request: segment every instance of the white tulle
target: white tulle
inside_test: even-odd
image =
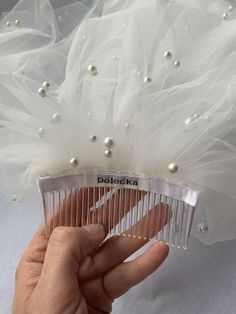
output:
[[[221,0],[178,0],[174,1],[154,0],[143,0],[63,1],[52,3],[48,0],[21,0],[10,13],[2,15],[0,30],[0,188],[10,194],[20,195],[34,183],[36,178],[45,174],[56,175],[63,173],[70,168],[69,160],[74,156],[79,156],[80,169],[115,169],[154,176],[191,187],[200,192],[200,200],[196,215],[198,220],[205,219],[210,231],[200,239],[206,243],[236,238],[236,40],[236,8],[228,13],[229,2]],[[115,142],[112,159],[104,158],[104,139],[111,135]],[[51,85],[46,97],[42,98],[37,91],[44,81],[49,81]],[[168,165],[173,162],[178,163],[179,170],[177,174],[169,174]],[[59,113],[63,121],[56,126],[50,122],[54,113]],[[88,74],[87,69],[90,64],[95,65],[98,73],[95,77]],[[38,134],[39,127],[46,129],[46,135],[41,139]],[[173,54],[172,59],[166,60],[163,53],[168,50]],[[145,76],[151,76],[152,82],[144,86]],[[91,144],[90,135],[96,135],[99,140]],[[21,27],[13,26],[16,19],[20,19]],[[173,67],[174,61],[180,61],[180,68]],[[227,20],[221,19],[224,11],[228,14]],[[11,23],[12,27],[6,27],[7,22]],[[190,118],[190,124],[185,123]]]

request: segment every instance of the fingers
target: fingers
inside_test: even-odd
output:
[[[133,261],[120,264],[108,273],[104,278],[104,288],[108,291],[111,298],[118,298],[132,287],[136,285],[142,281],[155,271],[164,261],[168,255],[169,249],[167,245],[163,242],[159,241],[149,248],[145,253],[138,257]]]
[[[82,280],[87,272],[86,269],[90,269],[91,276],[94,276],[99,270],[99,273],[106,273],[129,257],[131,255],[143,246],[160,231],[162,224],[165,226],[166,222],[167,223],[166,206],[162,204],[156,206],[135,225],[131,229],[126,231],[126,233],[132,235],[137,234],[136,238],[120,236],[115,236],[110,238],[101,245],[94,255],[92,260],[87,260],[82,266],[79,271],[79,278]],[[160,224],[158,220],[163,221]],[[145,240],[144,238],[148,238]]]
[[[104,188],[88,187],[90,188],[84,188],[76,189],[69,191],[65,190],[64,193],[59,190],[57,197],[58,204],[54,204],[55,200],[55,195],[52,195],[52,199],[54,211],[52,217],[49,217],[48,222],[51,231],[58,226],[69,226],[74,227],[92,223],[96,223],[89,220],[87,216],[90,209],[102,196],[104,192]]]
[[[129,212],[135,205],[139,203],[140,200],[144,198],[146,192],[130,189],[125,189],[121,188],[121,189],[116,188],[112,195],[108,198],[105,196],[108,189],[104,188],[105,190],[104,197],[105,195],[104,203],[101,207],[96,210],[97,212],[98,223],[102,223],[107,234],[121,221],[123,217],[126,217]]]
[[[41,226],[37,233],[31,241],[24,253],[17,268],[15,278],[17,287],[21,290],[26,294],[27,290],[27,295],[30,294],[37,282],[34,278],[39,278],[44,260],[48,243],[48,239],[45,236],[45,231],[44,226]]]
[[[88,188],[84,188],[73,190],[69,192],[67,191],[62,195],[60,191],[56,198],[53,194],[52,199],[54,211],[52,217],[48,217],[47,222],[51,231],[58,226],[81,226],[98,223],[103,225],[107,234],[133,208],[145,195],[145,191],[140,191],[128,189],[109,188],[103,187],[98,188],[94,187],[90,187]],[[56,208],[56,199],[61,200]]]
[[[101,244],[105,236],[103,227],[100,225],[89,225],[83,228],[65,227],[58,227],[53,232],[48,243],[48,246],[41,275],[40,282],[47,282],[48,289],[58,287],[65,285],[77,275],[79,264],[83,259]]]

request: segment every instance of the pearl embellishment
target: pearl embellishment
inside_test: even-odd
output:
[[[164,56],[166,59],[171,59],[172,57],[172,53],[169,51],[165,51]]]
[[[111,158],[112,157],[112,153],[110,149],[106,149],[108,150],[105,150],[104,154],[106,158]]]
[[[90,137],[90,141],[92,142],[96,142],[97,140],[97,136],[93,135],[91,136]]]
[[[227,20],[228,16],[228,13],[227,12],[223,13],[222,18],[222,19]]]
[[[11,22],[8,21],[6,24],[7,27],[11,27]]]
[[[152,82],[152,78],[149,76],[148,76],[144,78],[144,83],[145,85],[151,83]]]
[[[173,174],[176,173],[177,173],[178,169],[178,168],[177,164],[173,163],[170,163],[168,167],[169,172]]]
[[[38,89],[38,93],[41,97],[45,97],[46,96],[46,92],[45,88],[42,88],[42,87]]]
[[[15,24],[18,28],[20,25],[20,20],[16,19],[15,22]]]
[[[53,114],[51,121],[53,124],[57,124],[61,123],[61,115],[58,113],[54,113],[56,114]]]
[[[38,131],[38,133],[41,138],[45,136],[46,134],[46,129],[42,128],[39,128]]]
[[[107,148],[112,148],[114,146],[114,142],[112,138],[111,137],[107,137],[106,139],[105,137],[104,143]]]
[[[203,233],[209,232],[208,231],[208,225],[203,223],[198,225],[198,230]]]
[[[80,164],[79,163],[78,157],[75,157],[71,158],[70,162],[71,166],[76,167]]]
[[[45,81],[42,85],[44,89],[48,90],[50,87],[50,83],[47,81]]]
[[[173,64],[175,68],[179,68],[181,64],[180,61],[176,60]]]
[[[185,125],[188,125],[198,118],[200,116],[198,114],[194,114],[193,116],[188,117],[185,121]]]
[[[89,65],[88,68],[88,73],[93,76],[96,76],[97,74],[97,70],[96,66],[93,65]]]

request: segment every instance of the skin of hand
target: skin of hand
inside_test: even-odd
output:
[[[13,314],[88,314],[111,313],[113,301],[125,293],[132,287],[142,281],[155,271],[163,262],[168,255],[169,247],[162,241],[157,242],[146,250],[142,255],[131,261],[125,263],[126,259],[146,243],[146,240],[121,236],[111,237],[104,241],[106,234],[102,225],[94,224],[81,227],[56,227],[49,240],[45,236],[45,225],[41,227],[32,240],[22,257],[16,272],[16,286],[13,307]]]

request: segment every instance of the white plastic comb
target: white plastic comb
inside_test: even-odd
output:
[[[121,235],[146,239],[156,238],[158,240],[163,240],[173,246],[181,247],[186,249],[196,206],[198,198],[198,192],[191,189],[180,186],[158,179],[123,172],[105,171],[82,171],[75,175],[55,177],[43,177],[38,179],[39,188],[42,195],[45,215],[46,233],[48,238],[56,226],[82,226],[93,223],[99,223],[104,225],[107,232],[113,235]]]

